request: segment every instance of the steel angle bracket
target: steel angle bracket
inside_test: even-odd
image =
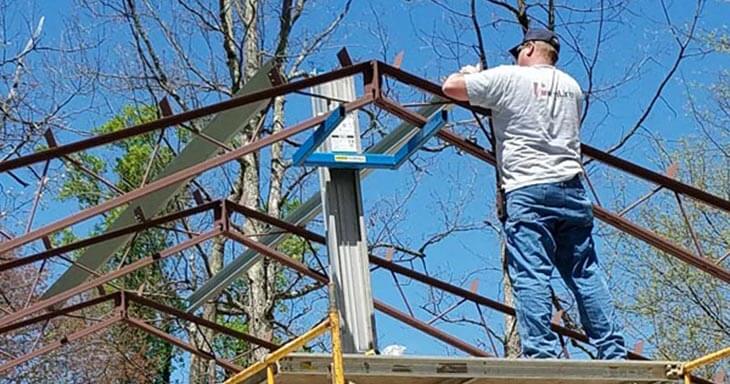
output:
[[[333,110],[325,120],[316,128],[314,132],[301,146],[295,153],[293,156],[293,164],[300,166],[329,136],[346,117],[346,113],[344,105],[340,105],[339,107]]]
[[[362,154],[355,152],[318,152],[310,155],[306,160],[303,165],[310,166],[318,166],[331,168],[350,169],[363,169],[367,168],[388,169],[395,169],[395,156],[384,154],[370,154],[366,153]]]
[[[419,131],[394,154],[365,153],[349,152],[314,152],[327,138],[344,119],[346,114],[342,106],[333,111],[327,118],[302,145],[293,157],[293,164],[300,166],[316,166],[345,169],[363,169],[367,168],[386,169],[397,169],[405,162],[448,122],[447,111],[443,110],[433,115]]]

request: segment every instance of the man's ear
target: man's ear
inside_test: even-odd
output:
[[[527,49],[526,55],[531,57],[535,52],[536,48],[535,44],[527,42],[528,46],[528,47],[524,49]]]

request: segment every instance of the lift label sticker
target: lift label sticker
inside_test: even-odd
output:
[[[366,161],[366,157],[361,155],[334,155],[334,160],[338,162],[363,163],[367,162]]]

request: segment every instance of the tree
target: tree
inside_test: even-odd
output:
[[[727,285],[662,253],[620,236],[616,240],[616,252],[629,256],[621,259],[635,295],[621,304],[632,324],[651,324],[651,327],[634,327],[632,331],[653,345],[655,358],[689,360],[724,348],[730,338],[730,310],[727,306],[730,296]],[[720,70],[715,83],[707,87],[711,97],[702,99],[698,96],[705,86],[698,84],[687,86],[688,98],[686,109],[699,127],[695,138],[685,140],[673,148],[666,140],[655,138],[655,147],[660,156],[660,164],[679,168],[678,179],[725,198],[730,188],[730,174],[727,170],[730,160],[726,124],[728,115],[725,106],[730,99],[726,90],[728,86],[726,70]],[[698,255],[712,260],[719,265],[727,265],[730,242],[730,221],[727,215],[715,209],[688,199],[681,199],[670,193],[662,193],[643,205],[637,214],[637,220],[647,227]],[[709,41],[716,54],[727,54],[727,38],[710,36]],[[703,375],[726,374],[721,362],[701,370]]]
[[[292,79],[302,76],[301,65],[311,54],[319,49],[336,28],[349,9],[350,1],[345,1],[339,10],[333,10],[330,21],[318,22],[320,28],[311,33],[305,30],[297,34],[295,27],[307,8],[321,7],[304,0],[262,1],[223,0],[211,7],[187,1],[160,3],[129,0],[114,3],[91,0],[79,1],[84,13],[80,17],[92,21],[99,35],[114,34],[110,49],[130,50],[133,56],[123,55],[80,66],[103,89],[124,93],[133,106],[143,94],[155,102],[164,96],[170,97],[175,109],[184,111],[196,106],[233,96],[259,68],[265,59],[275,57],[281,62],[285,78]],[[282,143],[272,146],[270,158],[265,161],[257,154],[245,156],[236,165],[223,168],[222,176],[204,187],[199,183],[194,187],[208,197],[229,194],[229,199],[246,206],[262,209],[275,216],[279,215],[291,192],[298,184],[286,185],[289,166],[284,159]],[[204,319],[221,320],[218,309],[221,304],[230,312],[246,316],[235,321],[240,327],[242,323],[251,334],[266,339],[273,339],[275,330],[273,314],[277,304],[276,279],[269,278],[280,274],[279,266],[263,260],[248,271],[244,285],[237,285],[222,294],[219,300],[205,304],[202,309]],[[285,103],[281,97],[273,102],[272,117],[257,116],[233,142],[233,146],[245,145],[263,135],[283,130]],[[205,280],[223,269],[225,255],[223,239],[217,239],[210,253],[198,249],[205,268],[195,268],[188,289],[194,289],[201,280]],[[211,382],[216,380],[216,372],[212,364],[193,356],[190,365],[190,382]],[[190,329],[192,340],[206,350],[212,334]],[[263,227],[248,219],[241,228],[245,234],[259,234]],[[79,29],[72,34],[80,40],[86,35]],[[250,358],[257,359],[264,352],[256,349]],[[192,122],[193,129],[202,126],[203,122]],[[189,194],[185,203],[193,200]]]
[[[58,112],[52,120],[65,136],[62,141],[117,129],[157,117],[156,105],[166,96],[175,111],[184,111],[234,96],[267,59],[278,58],[286,80],[301,79],[322,60],[331,68],[331,52],[318,53],[333,35],[348,40],[347,32],[335,35],[351,4],[346,0],[333,4],[299,0],[222,0],[211,5],[201,1],[80,0],[58,45],[77,48],[63,50],[55,78],[82,84],[83,117],[67,125]],[[409,67],[409,71],[434,80],[464,64],[505,62],[501,48],[531,24],[556,28],[563,44],[561,59],[586,87],[585,137],[634,160],[640,159],[650,123],[672,94],[668,92],[686,62],[700,56],[694,24],[704,28],[701,0],[685,20],[672,20],[665,4],[653,5],[650,18],[640,2],[608,0],[588,6],[558,1],[527,2],[523,1],[449,2],[438,0],[417,0],[396,4],[414,13],[425,8],[442,19],[413,26],[414,41],[434,50],[408,50],[407,55],[427,57],[427,65]],[[374,254],[392,248],[395,260],[467,285],[473,276],[489,282],[502,276],[497,247],[484,247],[494,243],[500,228],[492,213],[493,178],[484,176],[482,164],[468,163],[448,145],[432,142],[407,165],[403,185],[367,207],[369,243]],[[265,259],[200,309],[204,317],[269,340],[285,341],[307,327],[326,302],[320,286]],[[291,167],[287,160],[299,137],[197,177],[168,207],[169,212],[194,205],[196,199],[226,198],[282,218],[306,193],[318,191],[311,170]],[[68,165],[66,178],[51,184],[64,186],[59,196],[87,207],[145,184],[184,145],[191,132],[206,126],[206,118],[177,127],[72,156],[97,176]],[[224,374],[199,357],[185,358],[144,335],[117,329],[78,345],[78,354],[104,344],[104,367],[120,366],[125,369],[97,375],[78,371],[78,381],[165,381],[189,365],[189,382],[218,382]],[[103,287],[108,292],[124,287],[184,309],[184,298],[241,252],[241,247],[218,238],[179,257]],[[424,300],[413,310],[433,317],[450,331],[467,324],[485,328],[485,334],[468,333],[469,340],[511,357],[519,354],[511,318],[486,318],[463,307],[440,316],[458,301],[428,287],[415,292]],[[372,14],[348,16],[359,32],[353,52],[362,49],[369,60],[377,47],[386,62],[397,48],[389,38],[408,28],[400,12],[396,23],[385,22],[381,7],[395,2],[368,2]],[[138,315],[201,348],[246,365],[266,352],[245,343],[217,337],[208,332],[142,311]],[[142,233],[107,266],[116,267],[209,228],[209,218],[184,221]],[[274,100],[268,112],[254,118],[229,146],[237,147],[280,130],[309,106],[294,95]],[[646,50],[617,60],[610,54],[624,41],[614,36],[634,26],[668,32],[671,50],[651,39]],[[1,219],[7,232],[15,236],[24,230],[4,224],[25,219],[33,198],[10,196],[3,174]],[[487,148],[488,121],[455,112],[449,128]],[[363,113],[363,143],[377,142],[398,119],[368,108]],[[727,134],[726,125],[715,116],[727,116],[726,97],[707,113],[704,97],[695,100],[696,117],[715,132]],[[465,273],[443,267],[449,258],[436,258],[443,251],[455,253],[453,243],[462,242],[465,255],[479,257],[480,265]],[[289,238],[279,249],[320,269],[319,249],[297,238]],[[23,154],[38,146],[41,130],[28,123],[16,123],[14,141],[19,144],[32,131],[34,140],[19,149]],[[603,201],[612,190],[611,179],[594,163],[586,164]],[[389,81],[383,83],[388,96],[406,103],[423,96]],[[655,225],[670,237],[677,233],[676,218],[641,217],[641,224]],[[236,219],[235,227],[254,239],[270,228],[254,221]],[[644,324],[657,313],[642,312],[638,301],[623,308],[635,324]],[[427,178],[460,187],[433,193],[423,209]],[[558,288],[555,303],[566,308],[565,325],[577,318],[573,303]],[[636,192],[622,179],[627,192],[602,203],[618,208]],[[702,285],[703,305],[719,305],[712,286]],[[647,274],[658,279],[653,292],[669,289],[651,264],[644,265]],[[691,221],[705,220],[699,208],[685,201]],[[718,238],[707,223],[699,228],[703,242]],[[100,221],[95,233],[103,230],[119,212],[111,211]],[[614,272],[611,280],[616,286],[633,280]],[[634,116],[613,128],[618,111]],[[655,256],[648,248],[638,248],[647,263]],[[660,328],[652,342],[672,339]],[[3,68],[4,79],[11,79],[17,65]],[[723,139],[703,147],[726,150]],[[677,202],[671,196],[656,206],[663,209]],[[635,108],[619,101],[627,97],[638,100]],[[676,321],[671,335],[687,333]],[[613,240],[612,233],[601,228],[602,239]],[[498,293],[509,303],[509,286]],[[73,362],[68,355],[53,355],[62,362]],[[26,104],[16,103],[10,112],[21,111]],[[683,174],[682,179],[701,185],[700,181]],[[638,296],[642,303],[653,303],[650,296]],[[84,322],[101,313],[87,311]],[[629,247],[622,236],[615,247]],[[428,210],[428,218],[409,219]],[[687,294],[686,285],[670,288]],[[413,289],[401,280],[398,289]],[[37,49],[25,59],[47,51]],[[695,315],[711,314],[700,307]],[[714,161],[707,169],[723,168]],[[633,93],[637,86],[651,91]],[[413,229],[423,223],[424,234]],[[424,96],[414,106],[429,102]],[[723,221],[710,215],[716,226]],[[20,177],[34,173],[23,169]],[[436,25],[432,32],[422,26]],[[82,325],[76,320],[68,329]]]
[[[559,64],[579,80],[584,87],[585,98],[582,129],[584,141],[596,145],[591,139],[602,136],[601,146],[626,158],[640,158],[639,151],[626,147],[642,142],[643,134],[660,135],[659,128],[648,128],[648,122],[660,112],[673,83],[690,61],[707,53],[707,49],[698,43],[699,31],[704,27],[705,1],[696,1],[680,13],[684,19],[680,19],[672,6],[664,2],[659,3],[655,19],[642,4],[620,1],[605,1],[587,6],[555,1],[529,3],[524,1],[473,1],[457,4],[436,0],[428,2],[418,2],[414,9],[426,3],[439,8],[444,14],[432,30],[426,30],[418,34],[419,39],[434,49],[434,54],[446,68],[445,73],[451,72],[463,65],[480,62],[484,66],[505,59],[503,34],[513,35],[516,41],[528,27],[540,27],[554,29],[560,37],[562,47]],[[617,36],[633,25],[651,25],[661,31],[666,31],[669,38],[661,53],[650,50],[642,51],[637,43],[638,54],[625,56],[619,63],[626,68],[617,70],[609,48],[620,41]],[[641,98],[635,95],[625,96],[638,100],[631,112],[637,115],[632,120],[626,119],[618,130],[612,119],[618,115],[611,107],[622,99],[615,96],[638,82],[649,92],[642,93]],[[572,298],[558,285],[554,295],[556,310],[565,309],[562,320],[567,327],[575,327],[578,318]],[[462,124],[456,128],[466,137],[478,137],[480,142],[489,143],[486,120],[480,125],[474,116],[463,116]],[[514,325],[511,316],[506,316],[503,324],[504,334],[500,339],[506,356],[517,356],[519,343],[513,335]],[[606,172],[590,160],[586,160],[586,168],[595,189],[611,191],[616,185],[603,183]],[[475,314],[451,317],[450,322],[477,324],[481,323]],[[601,227],[596,234],[601,240],[608,240],[618,232]],[[503,294],[505,302],[511,303],[510,287],[504,278]],[[617,273],[610,273],[613,285],[620,286],[626,281]],[[656,55],[661,64],[661,70],[650,65],[652,55]],[[439,313],[451,304],[447,300],[432,312]],[[672,199],[661,204],[660,209],[669,210],[669,203],[677,203]],[[604,195],[597,203],[611,204]],[[444,70],[437,66],[433,69],[441,76]],[[706,287],[710,291],[717,292],[718,286]],[[650,80],[641,75],[652,73]],[[723,164],[713,163],[713,166],[722,168]],[[608,254],[602,258],[612,260]],[[586,354],[592,352],[581,347]],[[693,180],[691,184],[701,186]],[[633,291],[624,294],[633,295]]]
[[[84,52],[85,46],[73,44],[65,45],[48,38],[46,34],[46,21],[39,8],[18,2],[2,0],[0,4],[4,14],[0,18],[0,84],[0,162],[20,155],[43,143],[43,135],[48,129],[67,130],[66,120],[84,112],[87,108],[70,109],[70,105],[89,91],[88,83],[71,76],[59,76],[59,70],[65,63],[62,54],[72,52]],[[12,173],[0,183],[0,224],[4,230],[0,237],[9,238],[22,231],[28,231],[35,219],[35,211],[31,209],[35,196],[43,192],[49,182],[47,165],[32,167],[30,173]]]
[[[163,145],[164,134],[147,134],[116,142],[111,146],[121,154],[114,164],[109,164],[103,157],[93,154],[83,154],[78,161],[89,173],[78,167],[70,169],[57,197],[60,201],[74,199],[83,208],[94,206],[114,195],[128,192],[148,183],[174,158],[173,148]],[[152,377],[154,382],[169,382],[172,369],[173,350],[170,344],[137,330],[122,330],[111,336],[117,345],[117,354],[138,356],[137,361],[123,363],[123,372],[128,372],[128,377],[141,376],[147,380]],[[120,283],[123,288],[153,295],[166,304],[173,306],[181,306],[168,272],[164,267],[140,270],[124,277]],[[165,249],[176,239],[163,229],[151,229],[138,233],[133,239],[130,245],[113,256],[110,263],[115,266],[120,266]],[[131,126],[158,119],[156,106],[143,106],[139,107],[125,106],[119,114],[92,131],[95,134],[106,134]],[[95,234],[102,234],[121,213],[121,209],[110,211],[96,229]],[[185,204],[178,195],[161,214],[171,213]],[[99,175],[114,174],[116,184],[104,185]],[[184,130],[174,136],[183,143],[190,137]],[[162,329],[168,332],[172,331],[172,326],[168,324]],[[144,312],[135,314],[144,317]],[[99,272],[109,272],[105,269]]]

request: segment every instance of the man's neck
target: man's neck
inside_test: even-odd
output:
[[[529,67],[536,66],[554,66],[554,64],[544,60],[534,60],[536,61],[525,63],[524,62],[521,66]]]

